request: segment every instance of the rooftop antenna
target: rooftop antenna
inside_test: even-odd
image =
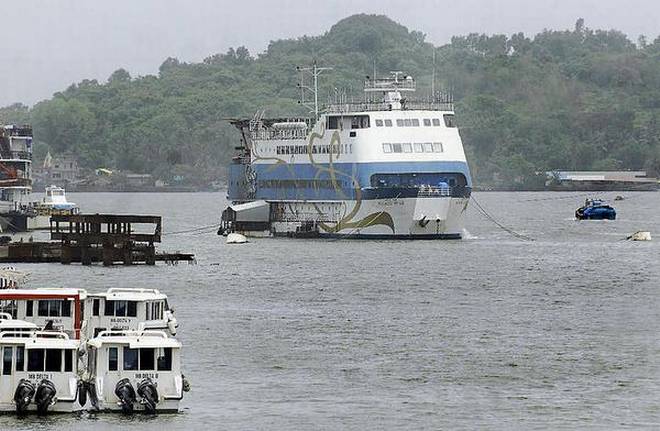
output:
[[[431,94],[432,96],[432,100],[436,99],[435,98],[435,47],[433,48],[432,63],[432,90]]]
[[[324,71],[333,69],[329,67],[317,67],[317,63],[315,60],[311,67],[303,67],[297,66],[296,69],[300,75],[300,82],[298,86],[301,90],[301,98],[299,103],[313,111],[315,116],[315,120],[318,120],[319,116],[318,97],[318,76]],[[305,90],[314,94],[314,101],[313,105],[310,103],[305,101]],[[313,88],[305,85],[304,78],[306,74],[310,75],[313,79]]]

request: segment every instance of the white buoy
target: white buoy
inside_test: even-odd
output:
[[[638,231],[628,236],[627,240],[638,241],[651,241],[651,233],[648,231]]]
[[[229,233],[227,236],[226,243],[229,244],[241,244],[246,243],[248,242],[247,237],[241,234],[237,233]]]

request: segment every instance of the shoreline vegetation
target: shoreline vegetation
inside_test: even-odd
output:
[[[546,30],[532,37],[519,33],[508,35],[471,34],[452,38],[451,43],[437,47],[425,41],[425,35],[378,15],[355,15],[341,20],[322,35],[272,41],[264,52],[253,56],[245,47],[231,48],[226,53],[211,55],[199,63],[186,63],[170,57],[161,64],[158,74],[134,77],[124,69],[115,70],[105,83],[90,78],[74,84],[30,108],[19,103],[0,109],[0,123],[33,124],[35,165],[42,163],[46,155],[74,154],[81,168],[91,170],[102,168],[150,175],[163,183],[191,189],[207,189],[211,184],[223,182],[239,136],[224,118],[251,117],[257,109],[265,109],[267,116],[301,116],[306,114],[298,103],[295,66],[317,62],[334,68],[320,83],[324,102],[338,91],[361,98],[359,84],[376,67],[379,77],[400,69],[416,78],[420,96],[430,91],[434,68],[437,88],[447,89],[454,98],[457,117],[475,183],[483,189],[542,189],[537,172],[556,170],[646,170],[651,177],[660,174],[660,38],[651,41],[642,36],[634,42],[617,30],[590,30],[580,18],[570,30]]]

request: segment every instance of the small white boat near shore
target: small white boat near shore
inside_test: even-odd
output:
[[[27,223],[28,230],[50,229],[50,217],[53,215],[65,215],[78,214],[80,210],[77,204],[67,200],[64,188],[52,185],[45,188],[45,196],[41,202],[37,202],[32,205],[34,216],[28,217]]]

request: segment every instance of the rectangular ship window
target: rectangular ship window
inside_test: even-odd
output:
[[[443,144],[438,142],[432,144],[434,152],[438,153],[442,153],[443,151]]]
[[[327,119],[326,129],[333,130],[339,129],[340,127],[340,118],[342,117],[336,116],[328,116]]]
[[[370,127],[369,120],[369,116],[367,115],[357,115],[359,116],[355,116],[351,117],[351,129],[355,129],[368,128]]]
[[[419,119],[415,119],[417,118],[413,119],[412,120],[412,126],[414,127],[418,127],[420,126]]]
[[[431,120],[427,118],[425,118],[424,120],[423,118],[423,122],[424,126],[431,126]]]
[[[436,118],[432,119],[433,126],[440,126],[440,120]]]
[[[404,120],[402,119],[396,119],[396,123],[397,127],[403,127],[404,125]]]
[[[398,143],[394,144],[392,144],[392,152],[395,153],[401,153],[402,151],[402,144]]]
[[[118,348],[116,347],[109,347],[108,350],[108,370],[111,371],[117,371],[118,369]]]
[[[161,353],[158,355],[157,362],[157,371],[172,371],[172,348],[168,347],[158,351]]]
[[[404,126],[406,127],[410,127],[412,126],[412,122],[411,119],[404,119]]]
[[[376,118],[375,123],[377,127],[382,127],[383,125],[383,120],[377,119]]]
[[[405,143],[403,144],[402,145],[404,154],[405,153],[411,153],[412,151],[412,145],[409,143]]]
[[[456,127],[455,118],[453,114],[444,114],[443,116],[444,122],[446,127],[450,128],[454,128]]]
[[[392,127],[392,120],[390,119],[385,119],[384,122],[386,127]]]
[[[388,143],[384,143],[382,144],[383,148],[383,152],[386,153],[391,153],[392,151],[391,145]]]
[[[424,143],[424,152],[428,152],[429,153],[433,152],[433,144],[431,143]]]
[[[422,153],[423,151],[423,144],[421,143],[414,143],[414,151],[417,153]]]
[[[12,346],[5,346],[3,350],[3,365],[2,374],[5,375],[11,375],[12,373],[13,348]]]

